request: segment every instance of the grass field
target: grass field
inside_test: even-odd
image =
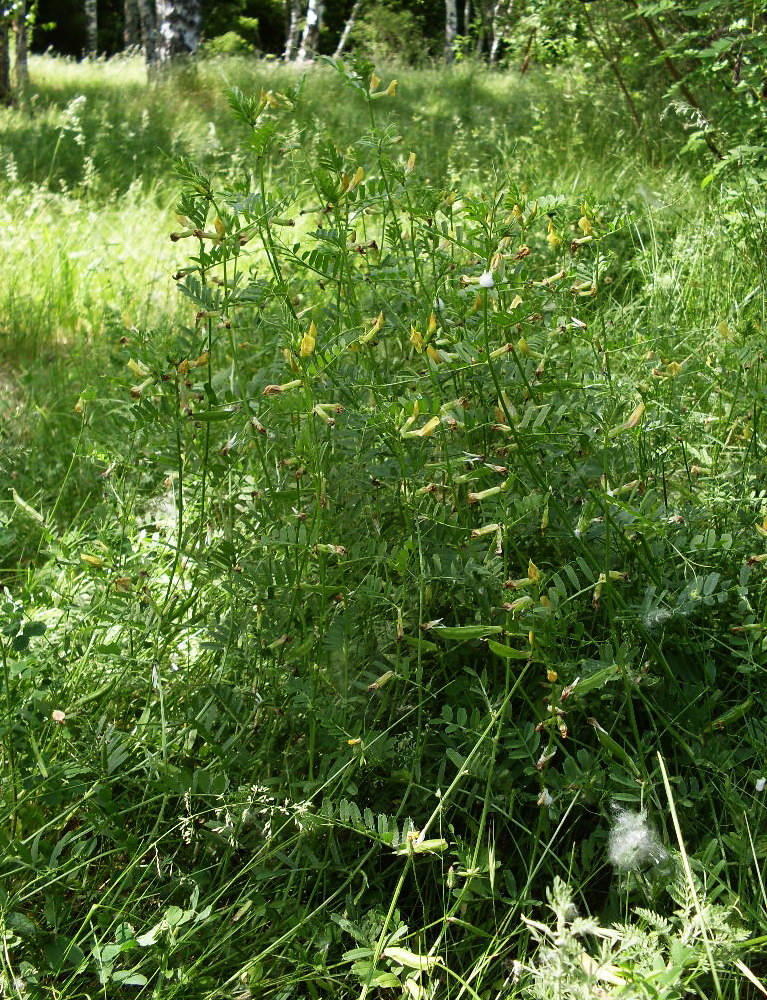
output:
[[[767,892],[766,736],[765,191],[755,175],[732,168],[712,177],[703,152],[649,89],[639,103],[649,127],[641,142],[608,84],[573,72],[515,77],[476,70],[382,72],[379,84],[327,65],[302,77],[270,63],[216,60],[147,87],[138,61],[79,64],[38,56],[26,102],[0,113],[4,279],[0,287],[0,492],[2,824],[2,991],[12,997],[293,998],[757,998],[766,992]]]

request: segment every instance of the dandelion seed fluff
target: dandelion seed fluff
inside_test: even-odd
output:
[[[668,853],[662,845],[656,832],[650,825],[645,812],[633,812],[615,806],[614,811],[614,822],[610,833],[608,853],[611,862],[618,871],[629,871],[660,865],[668,859]]]

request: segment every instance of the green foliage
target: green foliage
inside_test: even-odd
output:
[[[508,82],[473,69],[400,75],[398,94],[359,57],[313,70],[311,77],[231,59],[201,65],[181,98],[172,75],[145,92],[132,63],[80,69],[50,61],[35,141],[25,112],[7,112],[5,221],[9,278],[0,300],[9,390],[0,397],[0,452],[7,488],[0,500],[0,546],[6,595],[0,697],[3,989],[33,996],[365,997],[384,989],[406,997],[645,996],[755,996],[763,921],[765,693],[763,259],[765,196],[758,174],[718,174],[668,154],[666,125],[654,124],[651,162],[606,86],[568,72]],[[629,815],[652,812],[651,860],[675,859],[629,871],[636,844],[609,857],[617,804]],[[540,917],[549,897],[556,926]]]
[[[533,973],[534,983],[531,995],[546,1000],[555,995],[567,1000],[590,1000],[595,994],[628,998],[654,997],[658,1000],[680,1000],[700,981],[702,972],[709,971],[712,958],[717,969],[725,971],[744,935],[735,922],[733,910],[708,902],[702,910],[695,905],[695,892],[681,879],[668,885],[668,894],[677,907],[669,917],[645,908],[636,908],[633,921],[605,928],[596,921],[578,915],[571,890],[557,877],[547,895],[548,904],[555,917],[555,929],[533,921],[527,923],[542,946]],[[619,988],[608,994],[600,984]]]
[[[233,30],[213,37],[202,45],[203,55],[216,56],[242,55],[255,52],[258,35],[258,22],[253,19],[246,19],[254,22],[252,29],[243,34]],[[248,40],[248,36],[253,36],[253,41]]]
[[[382,4],[372,4],[359,18],[351,34],[350,42],[354,51],[378,64],[392,63],[413,66],[423,65],[432,55],[432,47],[423,32],[416,16],[411,10]]]

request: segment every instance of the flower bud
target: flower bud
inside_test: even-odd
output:
[[[410,343],[418,353],[422,353],[424,349],[424,341],[422,335],[415,327],[411,325]]]
[[[348,187],[348,191],[353,191],[361,184],[365,176],[365,172],[363,167],[359,166],[350,181]]]
[[[310,324],[309,330],[303,336],[300,346],[299,352],[301,357],[307,357],[311,355],[315,349],[317,329],[313,320]]]
[[[150,369],[141,362],[131,359],[126,364],[134,375],[139,378],[144,378],[150,374]]]

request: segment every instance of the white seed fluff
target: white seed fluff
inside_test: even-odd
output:
[[[485,288],[492,288],[495,284],[493,275],[491,271],[485,271],[479,278],[479,286]]]
[[[655,830],[650,826],[646,812],[632,812],[616,806],[614,810],[615,818],[610,834],[608,852],[611,863],[620,871],[626,871],[645,868],[651,865],[656,866],[667,860],[668,855]]]
[[[755,789],[757,793],[761,793],[767,786],[767,777],[759,777],[755,783]]]

